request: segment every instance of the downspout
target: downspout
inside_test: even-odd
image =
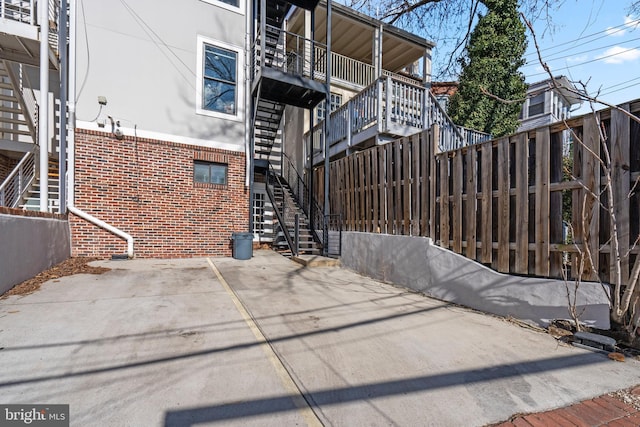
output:
[[[40,189],[39,200],[41,212],[48,212],[49,191],[48,170],[49,144],[48,138],[49,134],[49,109],[50,109],[49,96],[49,1],[43,1],[39,3],[40,45],[40,68],[39,72],[40,80],[40,107],[38,113],[38,140],[40,148],[39,151],[39,175],[40,179],[39,184]]]
[[[76,0],[70,0],[70,16],[69,47],[69,81],[68,85],[69,93],[69,122],[68,153],[68,195],[67,210],[77,216],[93,224],[110,232],[127,241],[127,255],[130,259],[134,257],[134,240],[132,236],[125,232],[103,221],[98,219],[87,213],[75,207],[75,123],[76,101],[76,4]]]

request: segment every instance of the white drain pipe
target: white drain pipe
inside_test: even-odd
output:
[[[39,153],[39,171],[40,179],[39,183],[40,189],[39,200],[41,212],[49,212],[49,190],[48,170],[49,150],[49,143],[48,139],[49,123],[49,110],[50,106],[49,99],[49,1],[41,1],[39,5],[40,43],[40,105],[38,117],[38,140],[40,148]]]
[[[68,211],[81,218],[93,224],[110,232],[127,241],[127,255],[130,259],[134,257],[134,240],[131,235],[75,207],[75,122],[76,100],[76,20],[76,0],[70,0],[69,5],[70,10],[69,53],[69,82],[68,86],[69,90],[68,103],[69,114],[68,159],[68,188],[67,195],[68,199],[67,206]]]

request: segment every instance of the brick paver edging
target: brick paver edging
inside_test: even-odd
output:
[[[496,427],[547,427],[551,426],[568,427],[606,426],[615,427],[640,427],[640,410],[632,405],[625,402],[621,394],[613,393],[588,400],[583,401],[570,406],[549,411],[524,415],[515,415],[508,421],[492,425]],[[637,399],[640,397],[640,387],[636,387],[628,392],[627,394]]]

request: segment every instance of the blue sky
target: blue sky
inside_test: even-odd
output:
[[[595,94],[600,90],[600,98],[614,105],[640,98],[640,16],[628,16],[629,0],[566,0],[552,15],[553,27],[549,29],[545,22],[538,22],[534,25],[543,58],[555,75],[566,75],[572,80],[586,82],[589,93]],[[538,61],[533,42],[531,39],[526,55],[527,64],[522,69],[529,83],[546,79],[547,77]],[[584,104],[574,115],[589,112],[588,104]]]

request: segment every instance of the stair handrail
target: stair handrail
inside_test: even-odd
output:
[[[282,184],[279,180],[278,175],[270,163],[266,175],[266,190],[272,204],[281,229],[291,251],[294,256],[298,256],[298,242],[294,243],[294,239],[291,236],[286,221],[286,215],[287,203],[285,191]],[[280,188],[283,194],[282,205],[281,209],[279,209],[272,191],[271,186],[277,186]]]
[[[30,151],[25,154],[0,186],[0,206],[17,207],[24,193],[28,190],[36,175],[36,171],[35,154]]]
[[[306,184],[293,164],[292,160],[283,152],[283,159],[287,160],[282,163],[283,177],[291,189],[296,203],[300,206],[310,222],[310,231],[315,241],[323,245],[325,241],[325,217],[323,211],[317,201],[310,192]],[[322,226],[322,237],[318,233],[318,226]],[[309,212],[310,206],[313,211]]]
[[[2,60],[2,64],[10,79],[13,87],[15,88],[14,93],[22,110],[28,129],[33,141],[36,145],[38,144],[37,127],[39,106],[28,77],[27,73],[21,71],[21,80],[17,77],[13,69],[6,60]],[[27,85],[22,84],[26,80]]]

